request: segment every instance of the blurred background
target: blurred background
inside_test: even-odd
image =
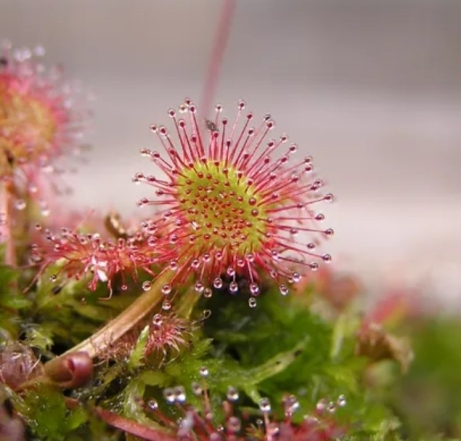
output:
[[[447,305],[461,309],[461,4],[460,0],[237,0],[215,100],[223,104],[232,116],[237,99],[244,98],[250,109],[262,116],[269,111],[276,120],[279,133],[286,132],[300,147],[299,155],[313,154],[316,166],[338,201],[326,209],[328,223],[337,233],[327,247],[340,267],[359,271],[362,278],[378,292],[382,286],[396,284],[421,287],[445,300]],[[75,188],[74,200],[88,207],[113,208],[127,214],[136,210],[136,201],[150,190],[146,187],[135,187],[130,180],[136,171],[152,172],[152,164],[139,156],[139,148],[155,146],[156,140],[149,130],[150,123],[168,123],[167,109],[180,103],[187,95],[200,102],[208,63],[223,2],[215,0],[35,0],[0,0],[0,38],[7,38],[17,46],[43,45],[47,51],[47,64],[62,63],[70,76],[77,78],[95,95],[94,109],[95,117],[88,162],[78,174],[69,178]]]

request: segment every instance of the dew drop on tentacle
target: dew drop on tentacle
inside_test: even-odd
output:
[[[163,391],[163,395],[166,401],[170,404],[174,403],[176,399],[176,395],[174,389],[172,388],[165,388]]]
[[[252,282],[249,286],[250,293],[254,296],[255,296],[259,295],[260,291],[259,285],[257,283]]]
[[[154,411],[158,409],[158,402],[154,399],[150,399],[147,403],[149,410]]]
[[[338,407],[345,407],[347,405],[347,401],[345,395],[342,394],[338,397],[337,402]]]
[[[25,200],[23,199],[16,199],[14,202],[14,206],[17,210],[21,211],[25,209],[27,205]]]
[[[332,202],[334,201],[334,197],[333,194],[329,193],[327,194],[326,194],[323,198],[324,201],[328,202]]]
[[[327,406],[327,411],[332,414],[333,413],[335,413],[336,409],[336,403],[332,401],[330,401]]]
[[[285,413],[285,417],[290,418],[299,407],[299,402],[295,395],[287,395],[283,400],[283,404]]]
[[[232,402],[234,402],[238,400],[239,398],[239,394],[236,388],[232,386],[228,386],[226,395],[228,400]]]
[[[269,399],[267,398],[261,398],[259,404],[260,410],[264,413],[269,413],[271,410],[271,404]]]
[[[140,151],[141,156],[146,157],[150,157],[151,153],[151,151],[150,150],[146,148],[142,148]]]
[[[199,369],[199,373],[201,377],[205,378],[209,376],[209,372],[208,368],[204,367],[202,367]]]
[[[138,205],[139,207],[143,207],[149,204],[149,199],[145,198],[141,198],[138,202]]]
[[[144,281],[142,284],[142,288],[144,291],[148,291],[150,290],[152,286],[152,282],[150,281]]]
[[[135,184],[140,184],[144,177],[143,173],[137,172],[133,178],[132,177],[132,182],[137,183]]]
[[[323,398],[316,403],[316,410],[321,413],[325,411],[326,410],[328,405],[327,401]]]
[[[201,316],[201,320],[205,320],[209,318],[212,314],[212,311],[209,309],[205,309],[204,311],[203,309]]]
[[[195,382],[193,382],[191,386],[193,394],[197,396],[202,396],[203,394],[203,389],[199,383]]]
[[[182,386],[176,386],[174,389],[175,397],[175,401],[179,402],[180,403],[184,403],[186,400],[186,395],[185,388]]]
[[[223,280],[219,277],[217,277],[216,279],[215,277],[213,284],[214,288],[218,289],[222,288],[223,284]]]
[[[165,311],[169,311],[171,309],[172,305],[172,304],[169,300],[165,299],[162,304],[162,309]]]
[[[242,426],[241,420],[237,417],[236,416],[233,416],[229,417],[226,424],[227,428],[227,429],[231,434],[240,431],[240,430]]]
[[[163,316],[161,314],[157,313],[157,315],[156,313],[152,319],[152,324],[156,327],[160,327],[162,325],[163,321]]]
[[[167,283],[162,286],[161,290],[164,295],[169,295],[172,291],[172,286],[168,283]]]
[[[238,283],[234,281],[232,281],[229,285],[229,290],[231,294],[236,294],[238,291],[239,290]]]
[[[251,308],[255,308],[257,305],[257,301],[255,297],[250,297],[248,300],[249,307]]]
[[[34,183],[29,183],[27,187],[28,192],[32,194],[36,194],[38,192],[38,188],[36,184]]]

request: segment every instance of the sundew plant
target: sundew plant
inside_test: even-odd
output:
[[[253,115],[246,103],[237,96],[235,108],[226,109],[217,104],[211,117],[189,98],[167,112],[165,125],[152,125],[152,147],[142,149],[146,168],[130,178],[146,191],[130,221],[113,211],[88,213],[78,208],[55,204],[57,181],[82,145],[82,136],[91,118],[85,94],[58,69],[42,64],[43,50],[16,49],[5,44],[0,61],[0,165],[1,183],[0,348],[0,440],[235,440],[275,441],[392,440],[410,439],[415,432],[404,407],[390,397],[389,391],[410,368],[413,354],[406,340],[391,333],[385,326],[397,303],[366,316],[360,308],[360,285],[353,276],[336,273],[328,247],[334,233],[321,211],[334,199],[308,157],[299,154],[298,145],[279,129],[271,115]],[[274,102],[273,115],[284,113]],[[212,72],[220,60],[212,55]]]

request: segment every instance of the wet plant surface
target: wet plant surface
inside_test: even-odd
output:
[[[459,323],[453,319],[435,318],[419,309],[414,297],[391,298],[368,313],[359,308],[363,298],[357,277],[339,273],[329,266],[331,256],[323,251],[334,231],[323,224],[322,204],[332,202],[333,195],[323,192],[324,182],[313,173],[312,158],[296,159],[297,146],[284,135],[274,139],[268,136],[276,124],[267,114],[252,127],[253,115],[240,100],[233,120],[222,117],[223,108],[217,105],[214,120],[203,119],[190,99],[168,112],[173,127],[153,126],[160,152],[143,148],[142,153],[157,166],[151,174],[137,173],[133,181],[145,184],[149,196],[140,201],[145,218],[124,219],[117,213],[70,213],[55,201],[60,158],[75,148],[85,113],[70,105],[61,77],[38,68],[32,51],[5,48],[0,67],[0,164],[2,197],[0,287],[0,439],[10,440],[266,440],[357,440],[452,439],[460,436],[461,403],[454,391],[459,390]]]

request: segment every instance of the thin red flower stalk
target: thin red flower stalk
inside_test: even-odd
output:
[[[224,53],[227,46],[231,30],[231,26],[236,4],[236,0],[222,0],[222,7],[218,21],[211,53],[204,83],[204,87],[202,95],[201,108],[204,116],[208,117],[210,111],[213,103],[212,101],[218,82],[222,65]]]
[[[239,290],[235,275],[240,274],[249,280],[250,293],[254,296],[259,294],[260,273],[265,273],[278,283],[281,293],[288,294],[288,283],[294,283],[300,280],[299,268],[318,269],[318,260],[329,262],[332,258],[327,254],[322,255],[315,251],[317,240],[305,241],[307,233],[321,238],[331,236],[334,230],[318,228],[317,223],[325,217],[313,211],[312,206],[321,201],[332,201],[333,195],[319,193],[324,181],[313,177],[312,159],[308,157],[289,165],[291,157],[297,150],[297,144],[290,144],[285,148],[288,138],[285,134],[278,139],[269,139],[269,133],[276,125],[268,114],[254,129],[251,125],[253,113],[244,114],[245,102],[239,101],[236,119],[233,123],[221,118],[222,106],[216,106],[216,115],[213,121],[205,120],[206,129],[202,129],[195,104],[187,99],[179,108],[180,113],[188,113],[188,120],[178,116],[175,110],[170,109],[168,113],[174,124],[174,136],[163,126],[152,126],[162,145],[164,154],[144,148],[141,153],[152,160],[164,174],[164,178],[137,173],[133,181],[147,183],[155,188],[156,199],[143,198],[138,204],[159,207],[160,221],[153,222],[161,232],[157,245],[160,250],[157,262],[172,272],[171,283],[164,285],[164,294],[171,293],[174,285],[186,282],[193,273],[195,277],[195,289],[199,292],[222,287],[224,274],[232,278],[228,291],[235,293]]]
[[[102,240],[99,234],[81,234],[62,227],[60,234],[53,234],[48,230],[44,230],[44,240],[42,244],[34,246],[32,250],[32,260],[41,264],[41,269],[37,277],[39,277],[47,267],[57,264],[59,268],[58,273],[51,276],[52,280],[57,280],[60,273],[76,280],[89,277],[90,281],[88,285],[89,289],[94,291],[99,282],[107,283],[110,297],[112,294],[113,280],[116,275],[120,273],[122,280],[121,290],[127,289],[126,280],[126,273],[130,274],[134,281],[138,281],[138,272],[141,270],[153,276],[155,276],[151,268],[155,259],[156,253],[150,241],[140,234],[127,238]]]

